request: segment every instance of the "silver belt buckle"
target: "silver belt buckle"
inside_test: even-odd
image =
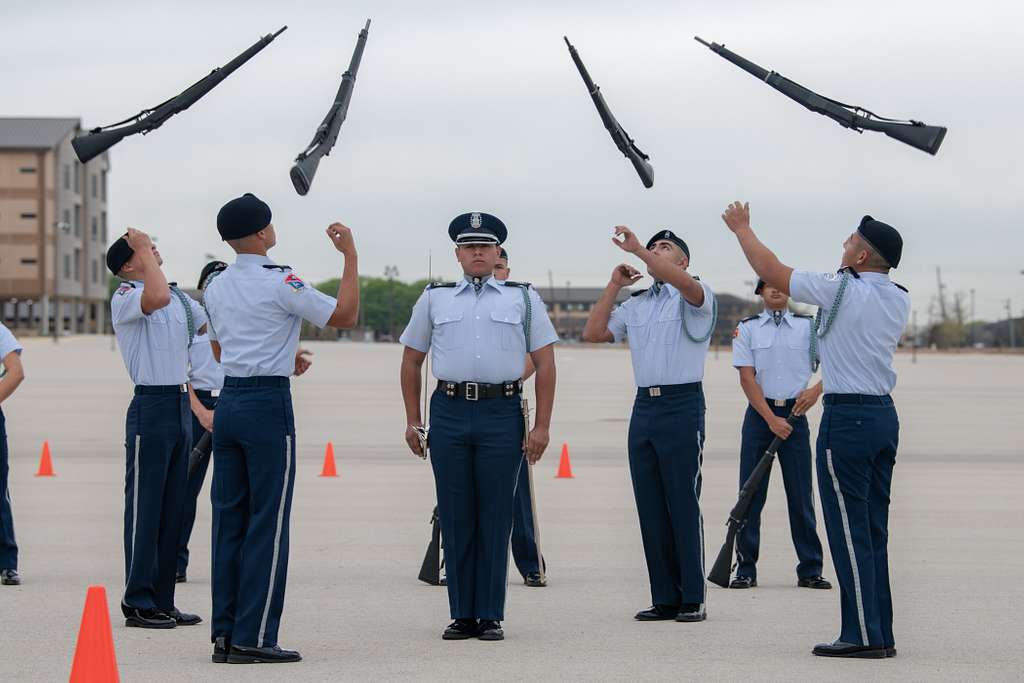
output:
[[[785,399],[773,399],[773,405],[776,407],[785,407],[785,406],[787,402]]]
[[[466,400],[473,401],[478,401],[479,397],[479,387],[478,383],[474,382],[467,382],[465,385],[466,389],[465,396]]]
[[[188,385],[186,384],[180,384],[179,387],[181,393],[187,393],[188,389]]]
[[[660,397],[662,394],[661,387],[649,387],[648,392],[650,397]]]
[[[219,397],[221,390],[219,389],[213,389],[215,390],[211,390],[211,397],[215,397],[213,398]]]

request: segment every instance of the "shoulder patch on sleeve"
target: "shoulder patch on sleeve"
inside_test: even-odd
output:
[[[129,292],[136,288],[134,284],[130,282],[122,282],[116,291],[117,295],[123,296]]]
[[[909,289],[904,286],[898,283],[893,282],[892,284],[903,291],[907,293],[909,293]]]
[[[307,286],[303,280],[293,273],[288,273],[285,277],[283,281],[285,284],[291,287],[296,291],[300,291]]]
[[[634,292],[629,296],[632,297],[630,298],[639,296],[647,292],[648,290],[646,287],[645,289],[639,290],[635,292]]]
[[[439,288],[454,288],[457,283],[453,282],[439,282],[435,281],[430,283],[427,287],[428,290]]]

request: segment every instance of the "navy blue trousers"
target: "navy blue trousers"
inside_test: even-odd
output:
[[[13,518],[8,484],[9,468],[9,456],[5,417],[0,409],[0,569],[17,569],[17,556],[18,552],[13,523]]]
[[[187,394],[170,387],[168,393],[136,393],[129,407],[126,422],[126,459],[124,537],[126,584],[121,608],[127,614],[132,608],[168,611],[175,607],[174,600],[176,555],[182,516],[181,502],[184,496],[187,474],[187,460],[192,437],[191,411]],[[137,387],[136,392],[146,392],[161,389],[156,387]]]
[[[194,525],[197,508],[198,497],[202,489],[209,464],[211,458],[206,458],[198,464],[194,472],[188,478],[183,507],[183,516],[178,549],[176,570],[177,574],[185,574],[187,570],[189,559],[188,545]],[[206,431],[193,412],[192,421],[193,438],[190,452],[198,443]],[[196,396],[207,409],[214,409],[216,405],[216,398],[204,396]]]
[[[813,497],[812,470],[812,457],[807,417],[801,416],[792,423],[793,430],[789,438],[783,441],[777,455],[777,462],[781,468],[786,495],[791,536],[798,559],[796,570],[798,577],[805,578],[820,576],[822,572],[823,550],[817,534]],[[737,575],[756,579],[756,564],[759,554],[760,516],[767,497],[770,475],[770,470],[752,500],[748,519],[737,538]],[[739,482],[741,488],[775,437],[764,419],[748,404],[742,427]],[[792,409],[792,401],[786,407],[769,404],[773,413],[781,417],[787,417]]]
[[[629,463],[650,582],[652,600],[655,605],[676,606],[683,604],[703,604],[705,599],[704,542],[702,517],[699,505],[704,427],[705,403],[699,383],[693,392],[665,394],[655,398],[639,392],[633,408],[628,435]]]
[[[471,401],[449,397],[437,390],[431,398],[430,433],[431,461],[435,477],[439,515],[443,538],[448,597],[452,618],[503,620],[507,584],[508,556],[518,474],[523,462],[523,420],[519,396]]]
[[[831,553],[840,588],[842,623],[840,640],[855,644],[878,646],[895,646],[892,628],[893,615],[888,563],[888,517],[891,485],[898,444],[899,424],[895,408],[890,397],[859,397],[864,403],[829,403],[845,398],[826,395],[817,444],[817,471],[823,515]]]
[[[227,378],[215,411],[213,446],[214,471],[212,489],[213,513],[212,638],[226,637],[232,644],[251,647],[271,647],[278,644],[278,632],[284,602],[289,550],[289,524],[295,473],[295,440],[294,417],[288,379],[281,377],[255,377],[251,378]]]
[[[525,578],[528,574],[541,572],[541,561],[538,557],[535,533],[535,526],[529,482],[529,465],[524,460],[521,465],[517,483],[514,504],[514,512],[511,542],[512,555],[516,566],[520,574]]]

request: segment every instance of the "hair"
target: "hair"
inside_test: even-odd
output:
[[[867,252],[867,258],[864,265],[869,268],[883,270],[887,270],[891,269],[891,265],[877,251],[867,240],[858,233],[857,236],[859,247],[863,250]]]

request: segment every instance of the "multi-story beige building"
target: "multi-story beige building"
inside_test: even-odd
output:
[[[83,165],[78,161],[70,142],[82,130],[79,118],[0,118],[0,297],[3,322],[23,334],[36,330],[43,335],[105,331],[108,282],[104,258],[108,237],[107,221],[109,156],[105,153]]]

